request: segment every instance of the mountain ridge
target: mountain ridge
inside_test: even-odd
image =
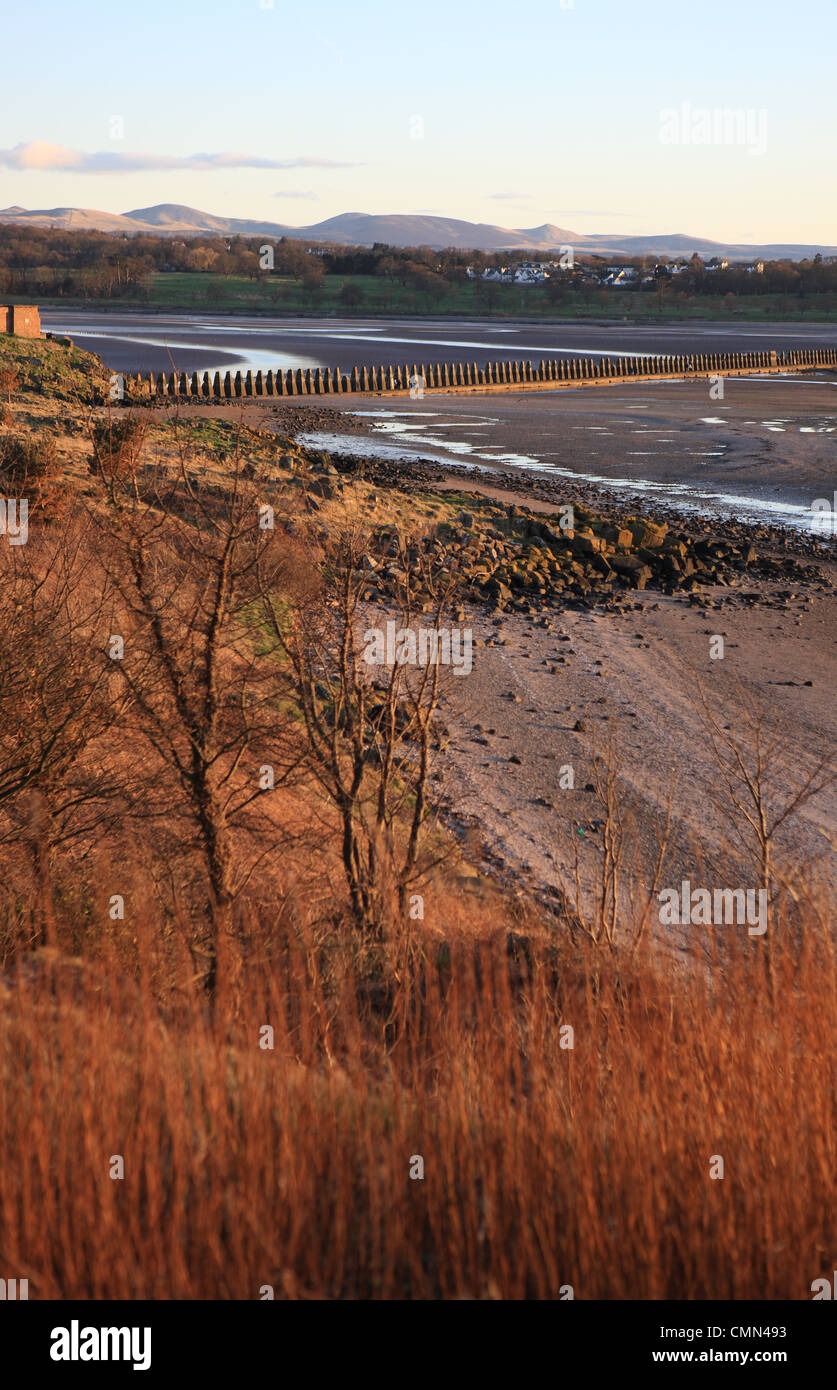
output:
[[[687,233],[632,235],[592,233],[582,234],[546,222],[534,228],[511,228],[430,214],[373,214],[346,212],[311,225],[293,226],[267,220],[222,217],[180,204],[164,203],[119,214],[92,209],[69,207],[27,210],[17,205],[0,210],[0,225],[52,227],[58,230],[100,230],[110,234],[191,235],[264,235],[353,246],[370,246],[378,242],[398,247],[425,246],[435,250],[454,248],[459,250],[556,252],[563,246],[571,246],[575,251],[599,254],[689,256],[694,253],[739,259],[804,259],[816,254],[837,255],[836,246],[790,243],[749,244],[717,241]]]

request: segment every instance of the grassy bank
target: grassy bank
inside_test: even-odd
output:
[[[776,294],[691,298],[671,292],[661,294],[592,289],[568,293],[556,300],[541,286],[485,285],[469,282],[420,291],[379,276],[327,276],[315,290],[298,280],[272,275],[261,280],[238,276],[225,277],[201,273],[154,273],[148,295],[107,300],[39,297],[36,289],[30,297],[45,305],[116,309],[141,308],[152,310],[268,314],[331,314],[350,317],[385,315],[535,319],[544,321],[612,318],[643,322],[714,321],[776,321],[833,322],[837,304],[830,295],[805,298]]]

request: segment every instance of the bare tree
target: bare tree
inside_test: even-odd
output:
[[[647,930],[670,842],[674,786],[670,788],[665,807],[665,819],[660,823],[653,864],[640,863],[636,820],[623,779],[619,747],[612,732],[604,746],[594,751],[591,763],[592,785],[602,811],[600,852],[595,879],[587,895],[582,890],[578,846],[573,836],[574,874],[574,925],[598,947],[606,947],[613,954],[624,944],[629,945],[631,955],[636,956]],[[625,890],[637,889],[641,886],[639,907],[631,890],[632,912],[628,910]],[[585,896],[589,899],[590,909],[585,908]]]
[[[109,596],[94,558],[90,518],[77,510],[54,531],[35,528],[24,546],[0,546],[0,840],[22,840],[31,850],[42,907],[42,938],[46,944],[56,944],[48,861],[55,844],[100,823],[117,790],[109,778],[95,775],[83,762],[85,752],[123,717],[126,700],[110,685],[102,654],[103,635]]]
[[[150,480],[140,467],[140,449],[109,470],[105,462],[117,453],[99,444],[95,458],[109,504],[102,522],[102,563],[109,582],[118,595],[124,629],[114,665],[134,702],[146,737],[171,773],[205,867],[209,893],[209,933],[205,944],[190,942],[212,1001],[235,984],[240,963],[233,938],[233,904],[254,868],[276,844],[276,829],[256,808],[265,794],[289,782],[300,759],[286,758],[289,744],[281,738],[282,715],[276,704],[276,676],[272,645],[257,621],[258,576],[268,575],[281,588],[286,562],[278,546],[269,505],[260,503],[260,485],[248,479],[254,470],[243,458],[239,438],[222,483],[198,485],[190,475],[188,448],[175,415],[177,459],[173,472],[161,471]],[[257,828],[264,838],[248,866],[236,863],[233,827]]]
[[[755,696],[746,691],[739,683],[736,687],[736,706],[740,713],[738,727],[724,722],[722,715],[711,706],[703,688],[699,686],[702,715],[733,816],[733,831],[746,853],[755,850],[759,871],[759,885],[768,895],[768,903],[774,890],[774,849],[777,835],[807,803],[833,784],[836,774],[834,749],[811,759],[799,759],[798,769],[790,770],[781,734],[770,726],[764,709]]]
[[[276,641],[286,657],[293,697],[302,716],[310,771],[340,817],[342,862],[354,920],[366,940],[381,941],[394,909],[405,920],[410,889],[438,860],[423,844],[429,818],[428,781],[434,747],[439,743],[438,713],[444,667],[438,658],[438,644],[447,638],[444,625],[460,586],[456,563],[443,563],[425,538],[397,536],[382,543],[359,526],[342,531],[327,554],[328,593],[288,608],[262,579],[261,592],[264,611]],[[398,580],[398,597],[388,609],[364,609],[363,597],[372,572],[387,567]],[[371,660],[368,622],[390,621],[404,637],[393,662]],[[435,649],[437,659],[411,663],[408,634],[416,635],[415,620],[421,614],[428,652]]]

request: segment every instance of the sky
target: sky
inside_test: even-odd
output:
[[[41,0],[37,6],[6,7],[3,26],[3,98],[0,110],[0,207],[86,207],[119,213],[167,201],[217,214],[305,225],[345,212],[436,214],[521,228],[549,223],[583,233],[685,233],[727,241],[837,244],[833,96],[837,24],[836,0],[706,0],[697,6],[654,0],[532,0],[524,6],[477,0],[314,0],[149,0],[115,7],[110,0]]]

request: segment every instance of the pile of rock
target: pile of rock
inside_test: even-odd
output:
[[[439,525],[427,544],[438,565],[455,564],[462,574],[469,599],[486,601],[492,609],[533,612],[569,596],[607,598],[629,590],[659,589],[664,592],[691,591],[703,584],[728,585],[753,567],[782,568],[787,562],[760,561],[752,545],[707,537],[696,539],[671,531],[668,525],[632,516],[619,523],[609,522],[580,507],[574,508],[573,527],[562,527],[513,507],[483,507],[478,519],[473,511],[464,511]],[[393,565],[370,566],[370,579],[376,592],[396,596],[404,576]]]

